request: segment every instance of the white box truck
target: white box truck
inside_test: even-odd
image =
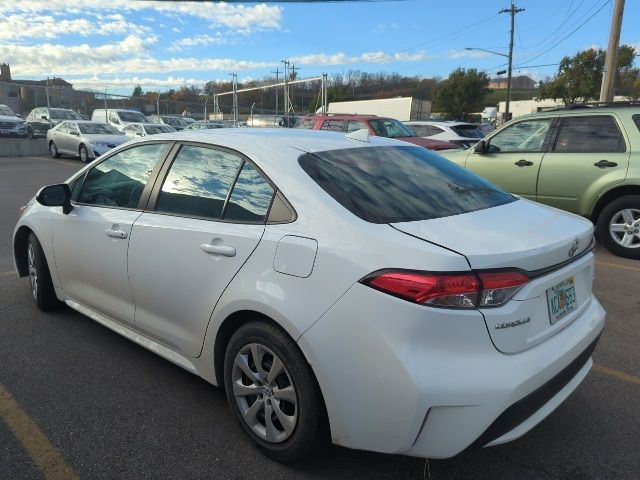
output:
[[[328,113],[339,114],[351,114],[374,115],[394,118],[401,121],[429,120],[431,112],[431,102],[412,97],[398,97],[396,98],[354,101],[336,102],[330,102],[328,106]]]

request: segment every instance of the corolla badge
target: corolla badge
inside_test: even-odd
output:
[[[568,255],[570,258],[574,256],[578,250],[580,245],[579,240],[576,239],[571,245],[569,251],[568,250]]]

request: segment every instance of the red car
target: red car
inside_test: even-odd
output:
[[[410,143],[422,146],[434,151],[452,149],[459,149],[460,147],[454,143],[426,138],[416,136],[412,130],[399,121],[391,118],[368,115],[331,114],[329,115],[313,115],[302,117],[294,128],[346,132],[351,132],[362,129],[368,129],[371,135],[397,139]]]

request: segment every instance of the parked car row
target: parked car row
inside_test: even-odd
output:
[[[3,104],[0,104],[0,136],[19,137],[25,138],[27,134],[26,123],[7,106]]]

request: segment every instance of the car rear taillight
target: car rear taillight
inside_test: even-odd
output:
[[[439,307],[456,308],[482,308],[499,306],[510,300],[520,288],[529,281],[529,277],[521,272],[513,270],[493,271],[454,273],[430,273],[399,271],[385,271],[372,274],[364,278],[361,283],[380,291],[415,303]]]

